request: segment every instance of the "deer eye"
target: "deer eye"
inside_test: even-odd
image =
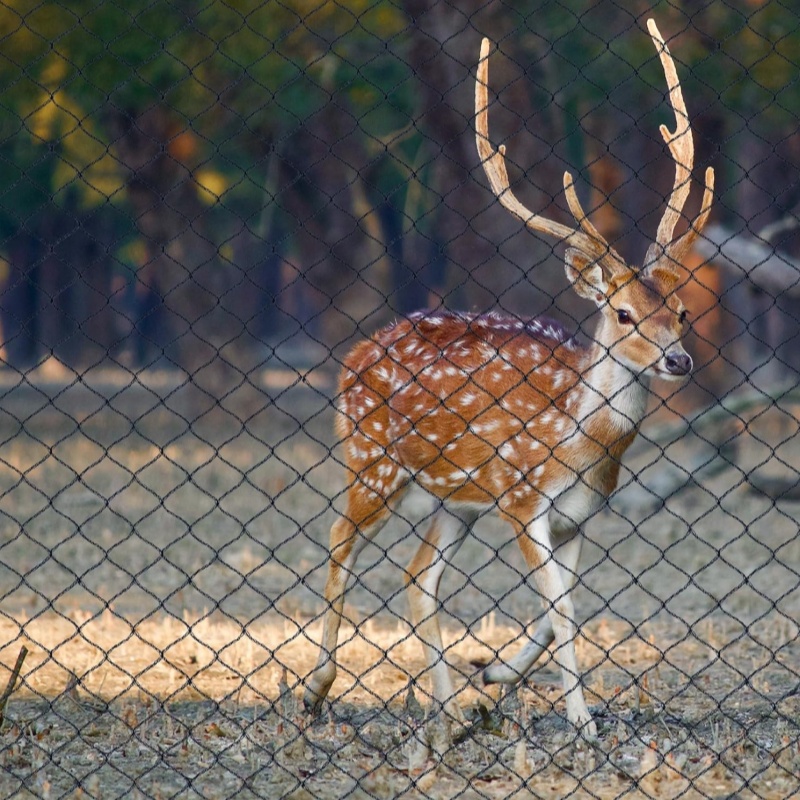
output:
[[[627,310],[623,309],[619,309],[617,312],[618,318],[619,323],[623,325],[628,325],[633,324],[633,320],[630,314]]]

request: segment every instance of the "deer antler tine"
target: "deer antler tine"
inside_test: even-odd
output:
[[[566,200],[572,214],[582,231],[592,240],[604,249],[607,261],[614,269],[625,269],[625,263],[621,257],[599,232],[589,219],[581,205],[576,191],[572,174],[567,171],[563,177],[563,183]]]
[[[645,264],[653,264],[664,252],[674,261],[680,261],[686,254],[708,219],[713,199],[714,173],[711,167],[706,172],[704,194],[700,212],[685,234],[677,241],[672,241],[676,224],[683,212],[691,187],[691,175],[694,163],[694,143],[688,115],[675,64],[668,47],[654,20],[649,19],[646,25],[656,47],[668,85],[670,101],[676,120],[676,129],[671,133],[665,124],[659,127],[662,136],[669,149],[675,163],[675,178],[672,192],[657,230],[655,242],[648,251]]]
[[[713,167],[707,167],[705,174],[705,180],[704,191],[700,210],[691,225],[681,237],[669,247],[668,253],[672,261],[679,262],[686,256],[694,242],[705,226],[709,217],[713,201],[715,175]]]
[[[485,169],[493,159],[495,154],[489,139],[488,126],[488,59],[490,47],[490,42],[488,38],[484,37],[481,42],[480,55],[477,71],[475,90],[476,140],[478,152]],[[487,177],[492,181],[492,175],[487,171]],[[497,193],[493,183],[492,188]],[[501,167],[504,171],[504,163]]]
[[[657,231],[656,242],[663,247],[667,246],[672,239],[676,223],[681,215],[691,187],[691,171],[693,166],[694,152],[693,140],[688,115],[674,61],[667,45],[654,20],[649,19],[646,24],[657,50],[668,85],[670,102],[675,113],[676,129],[671,133],[665,124],[660,126],[660,131],[675,161],[675,179],[672,193]]]

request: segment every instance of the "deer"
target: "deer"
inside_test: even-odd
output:
[[[565,270],[573,290],[597,306],[597,326],[588,343],[547,319],[526,319],[501,312],[463,313],[441,309],[415,312],[357,343],[345,358],[338,387],[336,428],[343,445],[347,474],[346,509],[332,525],[320,657],[305,684],[304,705],[313,714],[318,714],[336,676],[335,656],[346,591],[353,582],[358,555],[386,524],[413,483],[435,496],[436,506],[405,575],[414,632],[422,643],[431,683],[433,714],[444,714],[449,728],[466,725],[448,669],[437,610],[440,578],[479,516],[494,510],[512,526],[528,572],[544,605],[544,614],[521,648],[507,660],[490,664],[482,672],[483,684],[514,684],[526,678],[554,643],[552,657],[561,673],[567,720],[584,737],[595,740],[598,729],[585,700],[576,659],[576,623],[571,593],[577,581],[583,524],[603,507],[618,481],[622,456],[635,438],[646,412],[651,378],[684,382],[694,366],[682,343],[687,313],[678,295],[680,265],[707,222],[713,200],[714,170],[707,168],[700,211],[680,236],[674,234],[690,192],[694,157],[693,137],[676,67],[667,44],[652,19],[646,23],[665,75],[676,128],[659,127],[674,162],[675,174],[671,195],[641,267],[629,266],[586,217],[569,171],[563,177],[564,193],[576,226],[569,226],[529,211],[511,192],[503,147],[492,146],[488,126],[488,39],[482,39],[475,86],[476,147],[492,192],[503,206],[531,230],[566,243]]]

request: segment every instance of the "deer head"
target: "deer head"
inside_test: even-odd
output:
[[[653,19],[646,23],[662,63],[677,127],[671,132],[664,124],[659,128],[675,163],[675,180],[667,206],[641,268],[628,265],[592,224],[580,204],[571,173],[565,172],[563,181],[566,200],[578,227],[570,227],[532,212],[520,202],[511,190],[505,162],[505,146],[495,149],[490,142],[488,127],[488,75],[489,39],[483,39],[478,67],[475,99],[477,148],[492,189],[504,207],[533,230],[564,241],[567,246],[565,261],[567,276],[577,293],[591,300],[601,309],[601,321],[594,338],[614,360],[636,374],[675,379],[688,376],[693,364],[681,343],[686,312],[676,292],[681,280],[679,266],[707,222],[713,198],[714,174],[712,167],[706,170],[704,192],[700,212],[681,236],[675,239],[674,234],[690,191],[694,156],[693,137],[675,65],[667,46]]]

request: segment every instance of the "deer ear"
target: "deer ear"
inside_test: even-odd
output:
[[[604,302],[608,292],[608,284],[604,276],[602,269],[597,261],[586,255],[581,251],[574,248],[568,248],[565,255],[565,267],[567,276],[576,292],[580,295],[594,302],[599,306]]]

